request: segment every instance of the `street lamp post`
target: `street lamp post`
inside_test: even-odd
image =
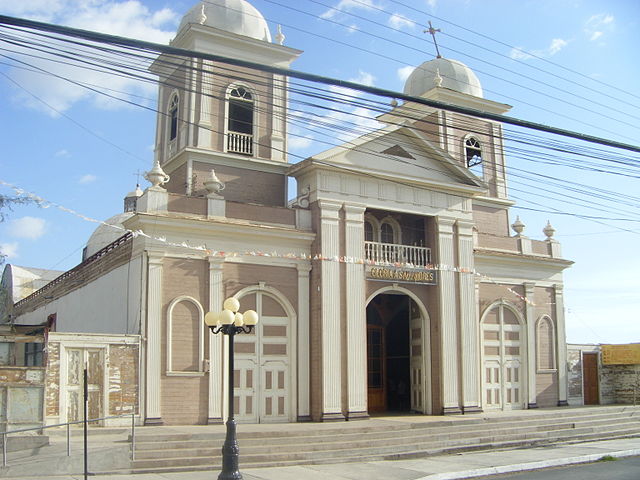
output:
[[[259,322],[258,314],[252,310],[247,310],[244,314],[239,313],[240,303],[235,297],[225,299],[222,312],[208,312],[203,319],[213,334],[221,333],[229,336],[228,371],[228,418],[226,424],[226,436],[222,451],[222,470],[217,480],[241,480],[242,476],[239,470],[239,450],[236,432],[236,423],[234,417],[234,338],[237,333],[251,333],[254,327]]]

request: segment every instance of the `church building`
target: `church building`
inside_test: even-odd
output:
[[[293,164],[287,156],[288,79],[284,76],[210,61],[162,54],[150,68],[160,77],[154,167],[146,174],[151,186],[128,194],[124,212],[106,221],[90,238],[80,265],[10,306],[12,323],[34,325],[50,322],[60,347],[49,351],[57,366],[46,371],[56,395],[45,392],[47,423],[70,420],[70,377],[64,366],[85,356],[103,364],[94,412],[103,415],[126,410],[108,361],[131,365],[127,400],[143,424],[202,424],[223,422],[226,410],[227,339],[211,333],[202,320],[207,312],[221,310],[224,298],[237,297],[243,310],[254,309],[261,319],[253,333],[235,336],[235,411],[239,422],[351,421],[389,413],[446,415],[567,405],[563,270],[573,263],[563,258],[551,224],[539,225],[544,241],[526,237],[522,221],[511,217],[502,124],[412,102],[396,103],[377,119],[384,127]],[[184,16],[171,46],[287,68],[303,53],[284,44],[280,30],[273,40],[264,16],[245,0],[213,0],[198,3]],[[438,57],[416,67],[403,88],[407,95],[498,114],[507,112],[510,106],[484,98],[479,78],[460,61]],[[77,342],[78,334],[94,339],[84,347]],[[289,179],[295,179],[297,193],[288,195]],[[73,349],[64,347],[75,334]]]

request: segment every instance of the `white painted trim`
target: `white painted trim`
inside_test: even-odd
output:
[[[167,330],[166,335],[166,349],[167,353],[166,362],[167,365],[165,374],[168,376],[200,376],[204,374],[204,335],[205,331],[204,316],[204,310],[200,303],[193,297],[185,295],[181,295],[173,299],[170,303],[167,310],[166,325]],[[172,352],[173,348],[172,341],[172,316],[174,307],[180,302],[190,302],[194,304],[198,311],[198,369],[191,371],[174,371],[172,363]]]

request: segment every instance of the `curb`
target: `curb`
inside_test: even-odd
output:
[[[595,462],[604,456],[609,455],[616,457],[621,457],[636,456],[640,455],[640,449],[633,449],[629,450],[616,451],[562,458],[542,461],[482,468],[472,470],[453,472],[448,472],[423,476],[414,480],[456,480],[501,474],[537,470],[546,468]]]

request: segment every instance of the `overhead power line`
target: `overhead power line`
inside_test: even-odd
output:
[[[37,30],[50,32],[82,39],[89,41],[154,51],[160,53],[225,63],[324,84],[347,88],[379,96],[398,99],[448,111],[545,132],[589,142],[640,153],[640,146],[633,145],[533,122],[465,107],[458,106],[357,83],[289,69],[276,67],[208,53],[200,52],[139,40],[29,20],[0,15],[0,24],[12,25]]]

